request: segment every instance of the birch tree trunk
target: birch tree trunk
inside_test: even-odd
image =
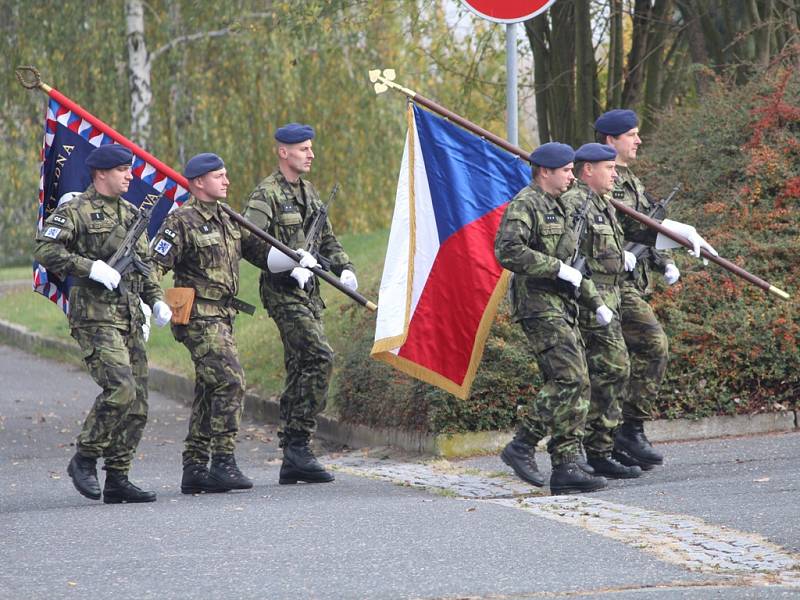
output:
[[[131,101],[131,127],[130,136],[133,141],[146,150],[149,144],[151,130],[150,123],[150,107],[152,100],[151,80],[150,76],[151,67],[144,36],[144,5],[143,0],[125,0],[126,32],[128,59],[129,86]]]

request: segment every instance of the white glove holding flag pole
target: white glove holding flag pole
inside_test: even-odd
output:
[[[608,326],[613,319],[614,314],[612,310],[605,305],[601,305],[596,311],[596,316],[598,323],[602,326]]]
[[[291,270],[290,276],[298,283],[298,287],[302,289],[304,288],[309,280],[313,275],[311,271],[305,268],[301,267],[296,267]]]
[[[103,285],[109,290],[115,289],[119,284],[121,277],[120,273],[103,261],[101,260],[95,260],[92,264],[89,276],[89,278]]]
[[[677,267],[673,264],[667,264],[665,270],[663,277],[668,285],[672,285],[676,283],[680,277],[680,273]]]
[[[665,219],[661,224],[669,230],[686,238],[693,246],[693,250],[688,250],[691,255],[700,258],[700,248],[704,248],[711,254],[718,257],[718,252],[698,234],[693,226],[675,221]],[[679,247],[682,245],[669,238],[659,233],[656,240],[656,249],[660,250]]]
[[[577,288],[580,286],[583,276],[578,270],[562,262],[560,265],[557,277],[572,284]]]
[[[168,304],[159,300],[153,306],[153,312],[157,326],[162,327],[169,323],[172,317],[172,312]]]
[[[144,315],[144,322],[142,325],[142,330],[145,343],[148,341],[151,327],[150,322],[150,318],[152,311],[150,307],[140,298],[140,307]]]
[[[637,260],[636,256],[632,253],[628,251],[624,251],[624,265],[625,271],[633,271],[636,265]]]
[[[273,273],[281,273],[293,269],[298,266],[308,269],[318,266],[318,262],[312,254],[303,249],[297,249],[296,252],[300,255],[300,259],[299,263],[285,254],[275,247],[271,247],[267,256],[267,263],[269,271]]]
[[[355,273],[347,269],[342,271],[340,278],[340,282],[347,287],[352,291],[356,291],[358,287],[357,279]]]

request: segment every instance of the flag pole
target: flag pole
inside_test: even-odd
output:
[[[398,91],[417,103],[521,158],[529,162],[529,153],[422,95],[396,83],[396,73],[394,69],[375,69],[369,71],[370,80],[374,85],[375,94],[380,94],[390,89]],[[733,263],[719,256],[715,256],[701,247],[701,256],[717,264],[754,285],[785,300],[790,298],[789,294]],[[693,249],[693,244],[686,238],[666,228],[659,222],[613,199],[608,200],[618,210],[688,249]]]
[[[185,177],[160,161],[136,144],[119,133],[52,87],[42,82],[39,71],[33,66],[20,66],[14,71],[20,84],[27,89],[39,89],[80,116],[98,130],[119,142],[145,161],[164,173],[188,191],[188,182]],[[226,205],[220,204],[221,208],[237,223],[261,239],[274,246],[298,263],[300,258],[298,254],[275,237],[257,227]],[[376,304],[342,284],[335,276],[319,267],[309,269],[315,274],[340,291],[363,306],[374,312],[377,308]]]

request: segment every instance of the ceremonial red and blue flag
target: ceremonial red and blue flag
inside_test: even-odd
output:
[[[508,284],[508,272],[504,271],[493,254],[494,238],[507,203],[531,180],[530,166],[518,158],[469,132],[412,104],[408,110],[408,130],[398,183],[395,206],[379,296],[375,338],[371,355],[417,378],[437,386],[461,398],[467,397],[483,353],[486,338]]]
[[[39,195],[39,210],[37,228],[41,229],[45,221],[57,207],[83,192],[91,182],[89,169],[84,164],[87,156],[95,148],[105,144],[118,143],[127,147],[135,154],[132,169],[133,177],[128,192],[122,197],[138,207],[145,200],[155,203],[147,235],[153,236],[168,212],[189,198],[189,193],[181,177],[129,140],[80,107],[56,90],[50,88],[45,120]],[[33,270],[33,289],[58,305],[67,314],[70,278],[63,279],[34,261]]]

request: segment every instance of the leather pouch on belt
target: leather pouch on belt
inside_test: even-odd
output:
[[[172,311],[172,317],[171,322],[175,324],[184,325],[188,324],[195,296],[195,290],[192,288],[179,287],[181,288],[170,288],[165,290],[165,300]]]

